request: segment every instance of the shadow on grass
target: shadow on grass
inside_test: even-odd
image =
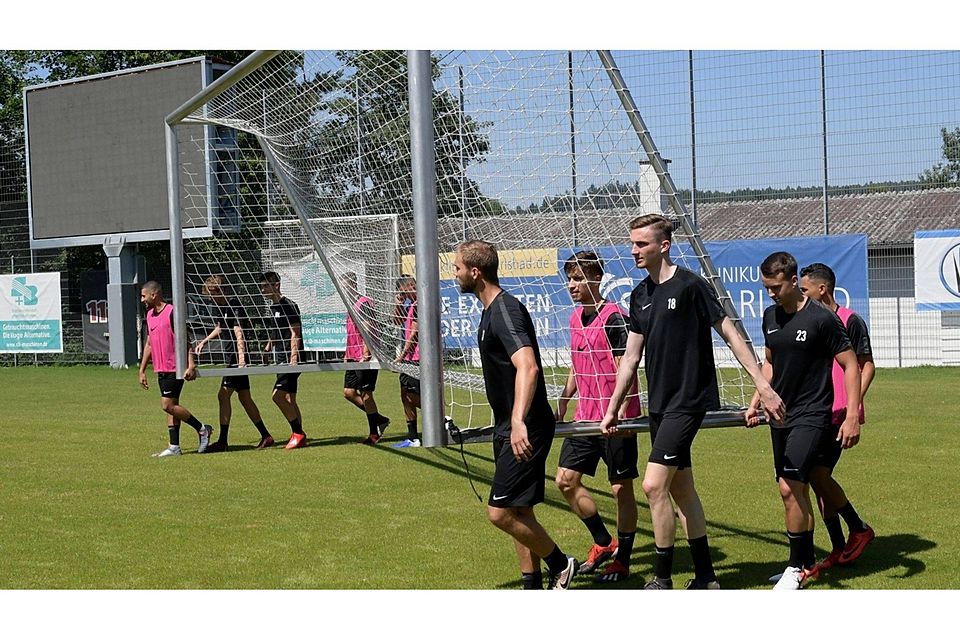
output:
[[[891,580],[905,580],[926,571],[926,564],[916,556],[937,547],[936,543],[912,534],[901,533],[885,536],[878,534],[862,556],[850,565],[835,567],[822,574],[816,584],[838,589],[849,588],[846,583],[852,578],[857,578],[876,573],[892,572]]]

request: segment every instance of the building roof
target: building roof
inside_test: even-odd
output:
[[[870,245],[910,243],[916,230],[949,229],[960,228],[960,189],[932,189],[925,190],[831,196],[829,200],[829,222],[831,234],[866,234]],[[731,239],[823,235],[824,226],[822,198],[794,198],[743,202],[716,202],[700,203],[697,208],[698,226],[704,240],[727,240]]]

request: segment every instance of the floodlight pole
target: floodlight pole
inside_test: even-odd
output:
[[[408,50],[407,55],[411,142],[414,229],[416,241],[415,254],[417,271],[416,276],[419,311],[418,321],[420,352],[421,397],[423,420],[423,444],[428,448],[447,444],[443,423],[442,364],[442,343],[440,331],[440,310],[435,151],[433,129],[433,87],[430,50]]]

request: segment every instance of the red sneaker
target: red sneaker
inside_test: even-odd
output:
[[[834,550],[820,562],[816,564],[814,568],[819,572],[828,570],[829,569],[840,564],[839,560],[843,550]]]
[[[851,563],[857,559],[863,552],[875,536],[874,530],[867,524],[866,529],[861,532],[851,532],[846,545],[838,559],[838,564],[845,565]]]
[[[267,436],[262,438],[255,448],[258,449],[265,449],[274,446],[274,440],[271,436]]]
[[[617,538],[612,538],[610,545],[606,546],[595,544],[591,547],[586,561],[579,566],[578,574],[588,574],[592,573],[605,561],[614,556],[618,547],[618,542]]]
[[[284,448],[287,449],[294,449],[299,448],[305,446],[306,440],[305,434],[301,433],[293,433]]]
[[[629,576],[629,568],[624,565],[618,560],[612,561],[600,575],[596,576],[595,581],[599,583],[618,582],[625,579]]]
[[[381,438],[381,435],[371,434],[359,443],[366,445],[374,445],[378,443]]]

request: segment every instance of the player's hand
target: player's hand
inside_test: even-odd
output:
[[[849,449],[859,443],[861,429],[859,423],[858,416],[854,415],[845,419],[838,432],[837,441],[841,442],[843,449]]]
[[[554,415],[556,422],[563,422],[568,408],[568,402],[564,399],[560,399],[558,402],[557,408],[555,411]]]
[[[760,392],[760,399],[763,405],[764,411],[769,422],[773,422],[784,423],[786,416],[786,411],[784,403],[778,394],[774,391],[772,387],[768,387]]]
[[[197,344],[194,350],[195,355],[200,355],[203,348],[206,343],[206,340],[202,340],[201,342],[197,343]]]
[[[612,415],[608,413],[604,417],[600,424],[600,428],[602,435],[609,437],[617,436],[618,432],[617,426],[618,422],[618,418],[616,415]]]
[[[144,372],[139,372],[139,383],[142,388],[146,390],[149,389],[149,385],[146,376]]]
[[[184,373],[184,380],[191,381],[197,378],[197,373],[196,368],[191,366],[186,369]]]
[[[760,424],[759,407],[751,405],[746,411],[744,417],[747,428],[752,428]]]
[[[245,367],[246,365],[246,357],[244,353],[240,353],[242,354],[238,354],[238,367]]]
[[[510,440],[514,455],[518,462],[522,462],[530,460],[533,453],[533,447],[529,440],[526,424],[522,421],[518,421],[514,420],[512,423]]]

